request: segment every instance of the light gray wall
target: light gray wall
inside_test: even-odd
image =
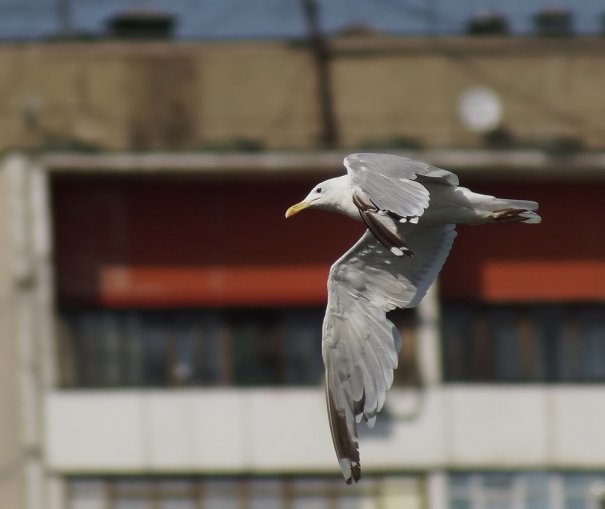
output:
[[[0,161],[0,416],[0,507],[14,509],[44,509],[61,507],[54,502],[60,483],[48,474],[45,462],[43,395],[54,384],[53,377],[52,317],[53,311],[52,299],[50,227],[47,173],[32,158],[17,154],[9,154]]]
[[[23,435],[22,406],[20,376],[20,358],[16,316],[18,312],[14,289],[15,285],[14,271],[15,253],[13,224],[14,212],[14,196],[11,196],[13,175],[9,173],[5,160],[0,167],[0,499],[2,507],[18,509],[25,508],[25,481],[24,470],[25,451],[23,445]]]

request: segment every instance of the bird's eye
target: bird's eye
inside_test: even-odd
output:
[[[320,187],[316,188],[316,192],[319,193],[323,192],[322,191],[322,189],[323,188]]]

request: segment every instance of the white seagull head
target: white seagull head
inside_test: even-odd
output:
[[[324,181],[315,185],[308,195],[300,202],[287,209],[285,217],[288,218],[307,208],[315,208],[335,212],[346,213],[349,209],[354,210],[356,215],[358,214],[351,200],[351,192],[347,174],[345,175]]]

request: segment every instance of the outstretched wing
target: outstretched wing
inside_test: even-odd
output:
[[[385,154],[360,153],[347,156],[344,161],[351,182],[352,192],[358,187],[368,199],[380,210],[390,212],[402,218],[420,217],[429,204],[429,193],[422,183],[432,181],[454,186],[459,184],[457,176],[449,171],[403,157]]]
[[[326,370],[326,384],[328,412],[333,441],[342,472],[347,483],[358,480],[361,474],[356,425],[363,417],[371,427],[382,406],[393,380],[393,371],[397,366],[401,339],[398,331],[385,315],[389,309],[415,307],[423,297],[445,262],[456,234],[454,225],[441,225],[430,227],[419,227],[412,225],[400,225],[399,229],[405,234],[411,249],[418,255],[413,258],[392,255],[368,230],[358,242],[331,267],[328,283],[328,303],[323,326],[322,354]]]
[[[353,202],[358,209],[361,217],[375,237],[396,256],[413,255],[413,250],[409,248],[406,240],[397,228],[397,223],[417,223],[429,204],[431,194],[423,184],[429,182],[452,186],[458,185],[458,178],[453,173],[427,164],[402,157],[384,154],[361,153],[348,155],[344,161],[350,179]]]

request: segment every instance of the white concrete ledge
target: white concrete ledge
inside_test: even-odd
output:
[[[238,175],[253,174],[257,177],[268,176],[293,177],[308,174],[338,174],[344,171],[342,164],[343,158],[353,150],[328,152],[273,152],[251,153],[166,153],[159,152],[139,153],[107,153],[91,154],[69,153],[51,153],[39,156],[41,165],[53,172],[102,173],[195,173],[213,175]],[[554,157],[538,150],[477,150],[451,149],[416,151],[385,151],[428,162],[434,165],[454,170],[462,176],[485,177],[492,178],[500,174],[508,179],[560,179],[605,178],[605,152],[585,152],[563,157]]]
[[[48,462],[52,470],[69,473],[96,472],[301,472],[336,471],[322,391],[318,388],[285,390],[239,390],[233,389],[154,391],[58,391],[48,395],[46,403],[46,437]],[[422,391],[393,390],[374,430],[361,430],[361,456],[365,471],[391,469],[399,470],[498,468],[526,468],[592,469],[605,467],[605,387],[569,386],[445,386]]]

